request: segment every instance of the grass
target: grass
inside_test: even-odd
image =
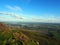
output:
[[[60,40],[56,38],[56,35],[55,33],[58,33],[56,32],[52,33],[55,34],[54,38],[53,36],[52,38],[42,33],[39,33],[38,31],[38,33],[31,31],[18,30],[12,30],[6,31],[0,30],[0,45],[60,45],[59,41],[60,43]]]

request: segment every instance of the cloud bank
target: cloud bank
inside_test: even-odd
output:
[[[13,18],[22,19],[23,19],[23,17],[19,15],[13,13],[1,12],[0,11],[0,15],[9,15],[13,17]]]
[[[17,14],[5,12],[0,12],[0,14],[1,16],[8,15],[12,17],[12,19],[10,18],[4,17],[0,17],[0,22],[2,20],[13,21],[17,21],[30,22],[42,22],[55,23],[60,23],[60,18],[57,18],[53,16],[47,16],[49,17],[41,16],[36,17],[38,16],[29,17],[27,16],[28,17],[24,16],[21,16]]]

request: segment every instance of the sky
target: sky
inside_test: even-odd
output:
[[[18,22],[16,21],[21,22],[21,21],[24,22],[42,22],[55,23],[60,23],[60,0],[0,0],[0,21],[14,21]]]

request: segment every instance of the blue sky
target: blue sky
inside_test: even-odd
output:
[[[56,23],[60,23],[60,0],[0,0],[0,21],[17,21],[30,22],[49,22]]]

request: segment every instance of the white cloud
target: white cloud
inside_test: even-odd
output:
[[[8,5],[4,6],[10,10],[17,11],[21,11],[22,12],[23,11],[21,7],[17,6],[13,6]]]
[[[0,12],[0,16],[1,14],[0,18],[0,22],[1,20],[10,21],[17,21],[30,22],[49,22],[56,23],[60,23],[60,18],[57,18],[53,16],[47,16],[49,17],[43,16],[28,16],[30,17],[26,16],[22,16],[17,14],[6,12]],[[3,17],[5,15],[8,15],[12,17],[13,18],[5,17],[7,16]],[[1,17],[1,16],[2,16],[2,17]]]
[[[47,22],[56,23],[60,23],[60,18],[58,18],[52,15],[51,17],[51,15],[49,16],[45,17],[47,16],[34,16],[32,17],[32,21],[37,22]]]
[[[21,19],[23,19],[23,17],[17,14],[5,12],[0,12],[0,15],[9,15],[14,18]]]
[[[12,18],[0,17],[0,21],[22,21],[22,20],[14,18]]]

